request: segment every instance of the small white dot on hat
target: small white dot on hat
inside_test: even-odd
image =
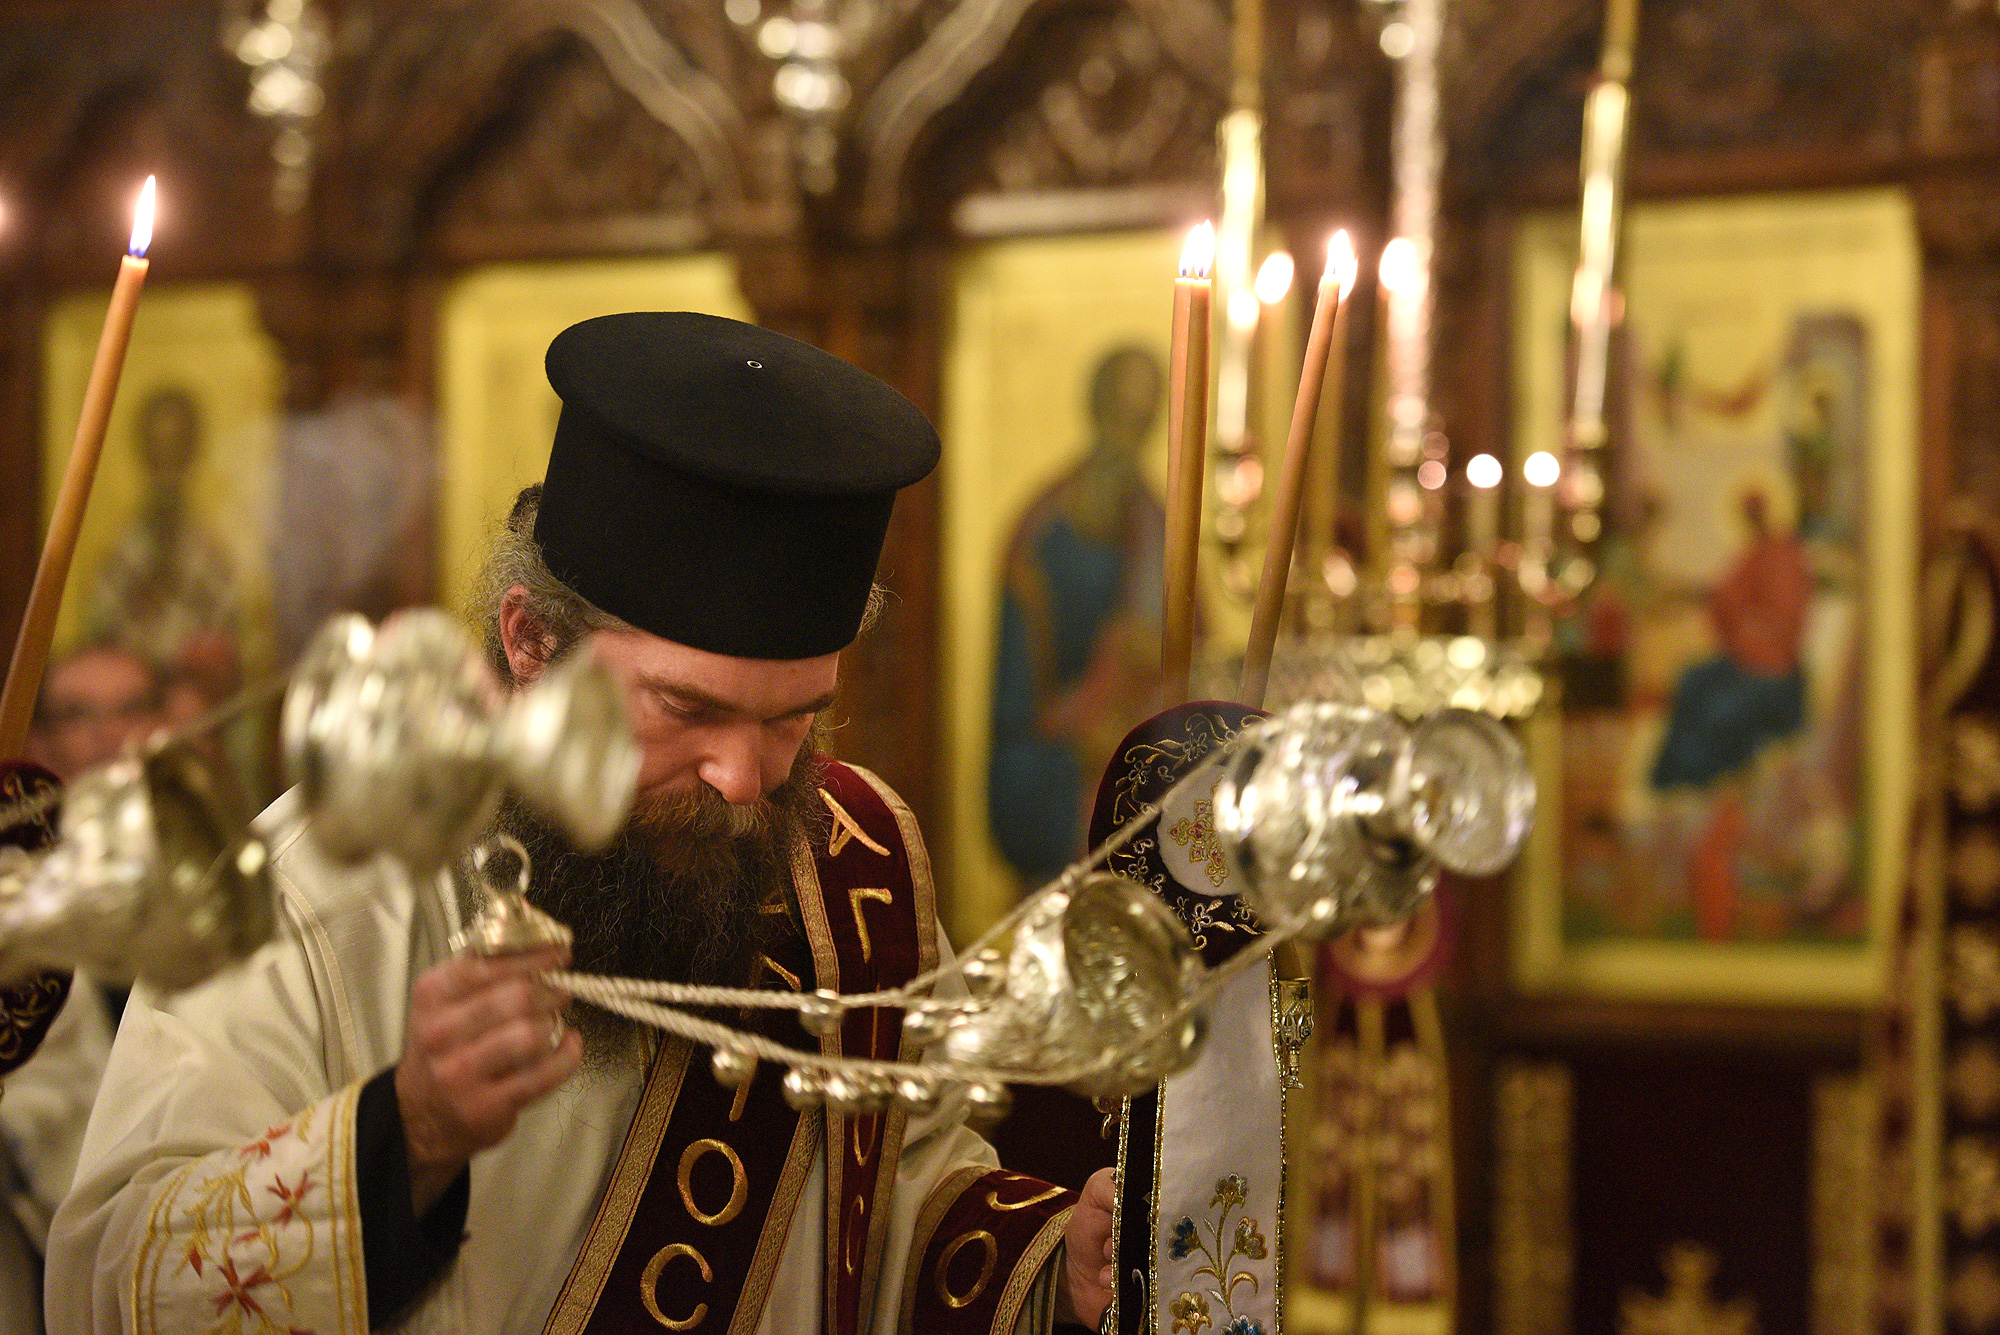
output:
[[[746,360],[746,366],[758,369],[762,369],[762,362],[755,360]]]

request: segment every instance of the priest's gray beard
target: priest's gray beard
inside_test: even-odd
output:
[[[776,933],[790,930],[787,915],[761,912],[760,906],[782,902],[790,879],[789,850],[824,823],[817,749],[810,738],[789,778],[768,797],[751,807],[734,807],[711,787],[641,799],[626,827],[607,850],[594,854],[578,853],[559,829],[510,798],[503,806],[496,827],[520,840],[532,861],[527,898],[573,931],[572,970],[582,973],[721,986],[751,986],[751,965]],[[570,1020],[585,1038],[587,1061],[604,1065],[633,1050],[648,1026],[580,1002],[570,1006]]]

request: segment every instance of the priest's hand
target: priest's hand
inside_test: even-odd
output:
[[[1056,1315],[1058,1322],[1072,1322],[1096,1329],[1112,1296],[1116,1272],[1112,1213],[1114,1201],[1113,1170],[1106,1168],[1096,1171],[1087,1182],[1066,1226],[1063,1282],[1058,1294]]]
[[[567,950],[549,949],[496,957],[456,956],[420,974],[413,986],[406,1045],[394,1081],[404,1133],[414,1210],[421,1217],[478,1151],[496,1145],[510,1133],[521,1110],[548,1094],[578,1068],[582,1054],[582,1037],[564,1029],[559,1015],[569,998],[536,980],[535,974],[567,965]]]

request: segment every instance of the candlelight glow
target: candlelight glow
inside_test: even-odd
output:
[[[1329,240],[1326,276],[1323,281],[1333,280],[1339,284],[1339,297],[1344,302],[1350,296],[1358,275],[1358,257],[1352,240],[1345,228],[1336,231]]]
[[[1211,222],[1204,221],[1191,231],[1180,258],[1179,274],[1183,277],[1208,279],[1213,266],[1216,246],[1214,226]]]
[[[1422,280],[1417,252],[1414,243],[1407,237],[1393,238],[1384,248],[1379,264],[1380,280],[1383,287],[1392,294],[1412,294],[1421,290]]]
[[[1530,485],[1537,487],[1551,487],[1559,479],[1561,470],[1559,462],[1551,452],[1537,451],[1529,456],[1523,465],[1523,476]]]
[[[1503,470],[1499,460],[1491,453],[1480,453],[1468,461],[1465,472],[1468,482],[1473,486],[1482,490],[1487,490],[1498,486],[1502,480]]]
[[[135,220],[128,251],[134,258],[144,258],[149,247],[154,225],[156,186],[155,176],[148,175],[142,188],[135,214]]]
[[[1268,256],[1258,271],[1255,281],[1255,290],[1258,300],[1265,305],[1274,305],[1283,300],[1290,289],[1294,279],[1295,264],[1288,252],[1280,250]]]

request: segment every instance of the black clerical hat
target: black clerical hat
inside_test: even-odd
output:
[[[554,574],[595,605],[639,628],[689,646],[737,657],[796,660],[838,651],[859,633],[896,490],[929,474],[940,454],[935,430],[918,409],[882,381],[815,347],[755,326],[702,313],[613,314],[576,324],[555,338],[546,356],[547,375],[563,402],[533,535]]]

